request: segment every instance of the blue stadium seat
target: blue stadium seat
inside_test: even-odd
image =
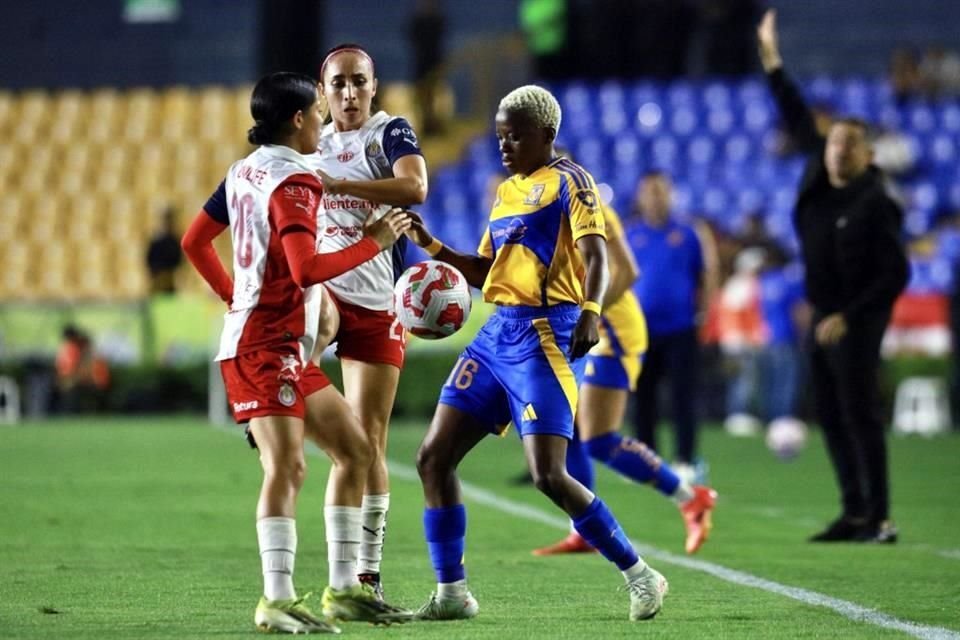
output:
[[[938,125],[939,130],[955,134],[960,133],[960,104],[953,102],[939,104],[936,108]]]
[[[806,84],[805,88],[810,100],[817,103],[835,104],[839,93],[838,83],[831,77],[823,75],[818,75],[813,78]]]
[[[701,92],[702,103],[710,110],[727,110],[731,108],[733,100],[733,93],[729,83],[721,81],[711,81],[702,87]]]
[[[713,138],[708,135],[701,134],[691,138],[686,147],[686,154],[688,167],[701,166],[708,166],[712,164],[717,154],[716,144]]]
[[[692,106],[684,105],[673,109],[669,116],[670,134],[681,137],[687,137],[693,134],[697,129],[699,124],[699,120],[697,112]]]

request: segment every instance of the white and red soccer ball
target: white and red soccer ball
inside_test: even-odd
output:
[[[449,264],[434,259],[412,265],[401,275],[394,287],[394,311],[399,321],[407,331],[418,337],[428,339],[438,339],[450,336],[462,327],[470,313],[472,301],[470,290],[463,274]]]

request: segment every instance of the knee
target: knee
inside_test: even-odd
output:
[[[305,459],[302,455],[280,457],[261,460],[266,480],[284,484],[297,491],[302,487],[305,480],[307,468]]]
[[[416,460],[416,465],[421,481],[424,483],[450,472],[450,464],[444,460],[444,456],[440,455],[436,448],[432,447],[428,444],[423,444],[418,450]]]
[[[567,477],[566,470],[555,465],[545,467],[541,467],[535,466],[531,471],[533,482],[537,489],[550,498],[554,499],[562,495]]]

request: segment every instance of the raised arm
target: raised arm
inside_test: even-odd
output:
[[[375,180],[337,180],[322,172],[318,171],[327,192],[333,195],[347,195],[376,202],[399,206],[422,204],[426,199],[428,187],[427,170],[423,157],[418,155],[408,155],[401,158],[393,165],[394,177]]]
[[[813,117],[799,90],[783,69],[783,61],[780,53],[776,23],[776,10],[770,8],[764,15],[757,29],[757,35],[760,59],[774,97],[786,126],[799,148],[805,152],[812,152],[821,149],[824,142],[816,127]]]
[[[271,196],[269,207],[270,222],[278,232],[292,277],[298,286],[305,288],[339,276],[373,258],[381,251],[393,245],[410,226],[410,219],[400,210],[392,210],[380,219],[364,226],[364,237],[356,243],[335,252],[318,254],[316,250],[316,212],[322,192],[319,182],[311,176],[296,176],[276,188]]]
[[[448,263],[458,269],[465,277],[469,285],[478,288],[482,288],[493,262],[491,258],[478,255],[469,255],[460,253],[446,246],[432,235],[426,227],[419,215],[410,211],[404,212],[410,217],[411,225],[407,232],[407,237],[414,243],[426,251],[432,258]]]

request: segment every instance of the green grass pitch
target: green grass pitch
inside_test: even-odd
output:
[[[559,512],[532,488],[512,487],[507,480],[523,468],[518,439],[488,438],[465,462],[461,476],[491,499],[526,505],[556,518],[553,523],[504,513],[504,503],[468,499],[467,569],[471,586],[481,605],[481,614],[471,622],[419,623],[386,628],[347,624],[345,637],[412,638],[715,638],[861,638],[910,637],[883,621],[915,624],[914,637],[960,638],[960,437],[891,440],[894,513],[902,535],[898,546],[809,545],[803,539],[836,514],[833,479],[817,435],[800,458],[788,464],[773,459],[759,439],[734,440],[711,428],[701,442],[720,498],[713,536],[695,559],[708,564],[682,566],[670,560],[682,555],[683,526],[673,505],[648,488],[629,484],[603,469],[598,472],[598,489],[634,540],[657,550],[648,559],[670,579],[671,590],[661,615],[651,622],[630,623],[620,575],[597,555],[535,559],[529,551],[564,534]],[[0,429],[0,638],[137,638],[254,637],[253,610],[261,588],[253,516],[261,472],[255,455],[231,429],[211,428],[198,418],[112,418],[35,423]],[[389,457],[397,462],[383,575],[390,600],[414,608],[423,602],[435,585],[421,530],[422,496],[410,469],[426,421],[394,424]],[[299,546],[296,575],[299,592],[322,590],[326,576],[322,507],[327,460],[313,453],[298,513]],[[703,568],[723,567],[782,586],[798,588],[863,607],[850,615],[706,573]]]

